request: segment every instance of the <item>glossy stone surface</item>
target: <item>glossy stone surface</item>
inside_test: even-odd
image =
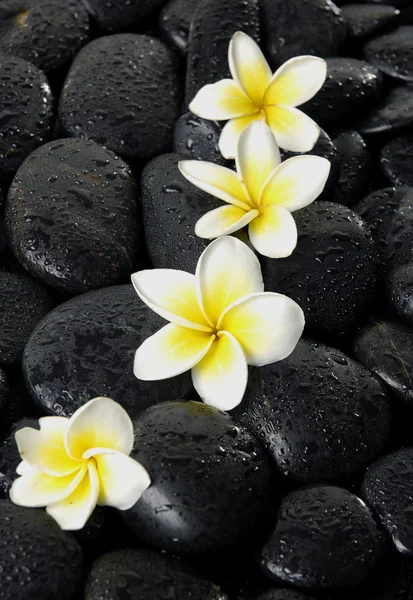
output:
[[[386,282],[386,296],[389,303],[394,312],[401,320],[410,325],[413,325],[413,263],[410,263],[396,268],[389,273]]]
[[[346,5],[342,7],[342,13],[347,29],[347,34],[356,40],[365,38],[373,35],[378,32],[391,26],[396,21],[400,14],[399,10],[389,5],[380,5],[362,4],[355,3]]]
[[[372,158],[365,142],[358,132],[352,130],[344,131],[334,138],[333,142],[337,148],[340,161],[340,176],[334,192],[333,200],[346,206],[352,206],[364,197],[368,190],[373,171],[373,163]]]
[[[379,104],[366,116],[358,124],[357,129],[361,134],[371,136],[384,133],[391,133],[409,127],[413,126],[413,88],[406,86],[401,86],[390,90]]]
[[[174,131],[173,150],[186,159],[202,160],[222,165],[227,163],[220,153],[218,146],[219,139],[221,132],[220,126],[215,122],[202,119],[189,112],[181,116],[176,122]]]
[[[163,36],[167,43],[173,47],[182,54],[186,55],[188,48],[189,35],[191,22],[194,15],[198,0],[170,0],[166,4],[161,12],[159,20],[159,26]]]
[[[407,134],[394,138],[383,147],[380,157],[380,164],[383,171],[391,184],[398,186],[408,186],[413,187],[413,134]]]
[[[374,38],[365,45],[364,50],[365,57],[369,62],[378,67],[385,73],[390,76],[403,81],[413,83],[413,26],[401,26],[390,32]]]
[[[116,2],[109,2],[106,0],[86,0],[86,5],[90,13],[93,20],[101,30],[112,33],[129,29],[137,26],[146,17],[160,8],[165,4],[166,0],[116,0]]]

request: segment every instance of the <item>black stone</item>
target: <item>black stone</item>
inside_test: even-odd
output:
[[[395,321],[387,321],[377,320],[366,326],[360,331],[354,341],[353,350],[357,359],[379,377],[399,399],[413,405],[413,385],[411,377],[411,373],[413,366],[413,332],[411,328]]]
[[[0,103],[2,111],[0,115],[0,180],[8,180],[13,176],[24,159],[36,148],[44,143],[51,133],[53,112],[53,99],[47,79],[43,72],[28,62],[17,57],[0,54]]]
[[[413,325],[413,264],[409,263],[390,271],[386,279],[386,296],[389,303],[394,312],[401,320],[410,325]]]
[[[143,171],[141,180],[144,232],[147,250],[152,264],[155,268],[173,268],[194,273],[200,255],[210,242],[195,236],[195,223],[208,211],[221,206],[221,202],[197,188],[183,177],[178,168],[178,162],[184,158],[176,154],[168,154],[157,157],[147,164]]]
[[[141,415],[135,424],[135,449],[132,454],[150,473],[152,484],[143,494],[133,508],[120,514],[137,536],[157,548],[183,554],[203,554],[234,550],[254,543],[261,532],[261,527],[271,513],[278,487],[269,459],[257,440],[244,428],[238,427],[228,415],[198,402],[183,403],[170,402],[152,408]]]
[[[29,61],[47,73],[56,71],[66,66],[87,41],[89,37],[89,18],[82,0],[19,0],[2,0],[0,7],[0,29],[1,47],[3,51]]]
[[[133,600],[139,597],[139,600],[165,600],[169,598],[199,600],[228,600],[218,587],[201,576],[191,568],[180,561],[146,550],[117,550],[99,557],[92,566],[88,579],[85,592],[85,600]]]
[[[202,119],[189,112],[180,117],[175,125],[173,144],[173,150],[185,158],[207,161],[222,165],[227,164],[219,150],[218,145],[221,129],[216,122]]]
[[[228,62],[228,47],[233,34],[238,31],[242,31],[260,43],[258,0],[245,0],[241,2],[232,0],[209,0],[197,4],[196,11],[191,26],[188,48],[185,94],[185,105],[188,105],[203,86],[210,83],[214,83],[224,78],[230,77]]]
[[[402,200],[399,206],[398,206],[388,227],[387,240],[386,265],[388,269],[393,269],[399,266],[413,262],[413,204],[411,198],[411,193],[407,193]],[[412,191],[412,188],[401,188],[406,189]]]
[[[0,500],[0,598],[6,600],[71,600],[75,597],[80,597],[83,581],[83,561],[81,549],[72,534],[61,530],[57,523],[42,510],[30,508],[24,508],[14,505],[9,500]]]
[[[242,403],[231,414],[236,422],[246,427],[262,442],[281,473],[293,482],[302,484],[341,479],[354,474],[366,468],[383,450],[390,437],[392,422],[392,407],[388,392],[370,371],[338,350],[302,339],[289,357],[282,361],[262,368],[251,370],[248,386]]]
[[[265,47],[274,63],[277,67],[290,58],[300,55],[313,55],[324,57],[336,56],[339,52],[346,35],[346,27],[339,8],[329,0],[279,0],[263,0],[263,23],[265,38]]]
[[[27,158],[19,170],[10,188],[6,206],[6,223],[9,238],[14,252],[21,264],[38,278],[57,289],[72,294],[78,294],[92,289],[126,281],[133,269],[138,249],[137,191],[135,181],[128,166],[111,152],[90,141],[73,139],[65,139],[52,142],[40,148]]]
[[[349,209],[338,204],[323,202],[317,202],[295,213],[295,219],[298,230],[298,245],[290,257],[276,260],[263,258],[262,262],[265,286],[265,290],[284,294],[295,300],[301,307],[305,314],[308,331],[323,335],[341,335],[347,332],[367,310],[375,293],[377,277],[376,268],[376,252],[373,240],[367,225],[358,215]]]
[[[128,34],[118,34],[97,39],[83,48],[71,65],[59,102],[59,117],[64,133],[71,137],[91,139],[129,160],[155,155],[169,149],[172,141],[173,125],[179,114],[179,89],[177,77],[177,61],[172,51],[157,39],[142,35]]]
[[[11,430],[0,446],[0,499],[8,499],[11,486],[16,477],[16,469],[18,465],[22,460],[18,450],[17,444],[15,438],[15,433],[19,430],[25,427],[30,427],[35,429],[39,429],[38,420],[33,418],[23,418],[13,424]]]
[[[387,5],[390,1],[392,5],[393,6],[397,8],[400,9],[408,8],[411,4],[411,0],[367,0],[373,4],[383,5]]]
[[[400,11],[393,6],[385,5],[357,4],[350,4],[342,8],[342,13],[347,29],[348,36],[357,40],[369,37],[393,24],[400,15]]]
[[[258,597],[257,600],[314,600],[311,597],[295,590],[285,588],[281,589],[271,589],[266,592]]]
[[[3,414],[7,407],[9,403],[10,395],[10,390],[8,380],[6,375],[4,371],[0,368],[0,414]]]
[[[363,118],[357,126],[357,130],[363,135],[375,135],[389,132],[389,133],[413,126],[413,87],[401,86],[391,90],[378,106],[371,111],[370,114]]]
[[[363,198],[368,191],[373,169],[372,159],[365,142],[358,132],[350,130],[339,134],[333,141],[338,151],[341,166],[339,180],[336,186],[333,199],[334,201],[347,206],[352,206]]]
[[[110,33],[120,31],[128,30],[139,25],[144,18],[160,9],[165,4],[166,0],[117,0],[113,2],[109,2],[106,0],[85,0],[85,4],[89,11],[93,20],[97,25],[100,30]]]
[[[385,73],[390,76],[403,81],[413,82],[413,26],[402,26],[389,33],[386,33],[367,42],[364,47],[364,54],[367,60],[379,68]]]
[[[134,353],[141,343],[166,323],[142,303],[131,285],[111,287],[82,295],[62,304],[48,315],[32,335],[25,349],[23,369],[28,388],[36,403],[48,414],[69,416],[90,399],[99,396],[108,396],[121,403],[132,417],[153,404],[165,400],[182,398],[189,390],[191,386],[189,373],[176,378],[158,382],[146,382],[136,379],[133,374]]]
[[[399,136],[393,139],[385,145],[381,152],[380,159],[380,163],[383,171],[391,183],[397,186],[413,186],[413,134],[406,134],[408,135]]]
[[[24,348],[30,335],[38,323],[52,309],[52,301],[46,289],[43,285],[26,275],[0,271],[0,365],[12,365],[19,362]]]
[[[169,0],[160,14],[159,25],[161,31],[164,39],[181,54],[186,55],[188,48],[189,35],[191,22],[193,18],[198,0]]]
[[[378,568],[384,555],[384,537],[369,509],[358,497],[346,490],[335,486],[317,485],[296,490],[285,497],[278,512],[276,526],[257,556],[260,565],[270,577],[301,588],[329,589],[353,587],[367,580]]]
[[[380,459],[369,468],[363,480],[362,487],[362,496],[375,512],[394,543],[396,550],[403,555],[413,556],[413,513],[412,509],[413,487],[413,448],[404,448]]]

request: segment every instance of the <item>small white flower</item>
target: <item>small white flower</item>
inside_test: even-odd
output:
[[[307,152],[313,148],[320,134],[320,129],[316,123],[296,107],[308,101],[320,90],[326,78],[327,66],[323,59],[312,56],[298,56],[287,61],[273,75],[263,53],[251,37],[241,32],[237,32],[233,36],[229,46],[228,58],[230,71],[233,79],[225,79],[213,84],[206,85],[199,91],[189,106],[190,111],[203,118],[214,120],[229,120],[222,132],[219,143],[220,151],[225,158],[234,158],[240,133],[253,121],[260,120],[266,122],[273,132],[280,148],[296,152]]]
[[[272,293],[265,293],[260,265],[256,256],[245,244],[232,237],[222,237],[210,244],[199,259],[195,275],[176,270],[160,269],[142,271],[132,275],[132,282],[140,298],[154,311],[171,322],[145,341],[138,349],[135,356],[134,373],[137,378],[144,380],[159,380],[172,377],[191,369],[194,387],[205,403],[225,411],[231,410],[241,402],[245,391],[248,375],[248,364],[257,367],[283,360],[293,351],[302,333],[304,326],[304,316],[302,310],[294,301],[283,295]]]
[[[45,507],[49,515],[55,519],[63,530],[77,530],[82,528],[97,505],[109,506],[124,510],[131,508],[150,485],[149,475],[142,465],[129,456],[132,450],[134,438],[133,425],[127,413],[119,404],[108,398],[99,397],[90,401],[74,413],[70,419],[62,417],[44,417],[39,419],[40,430],[27,427],[17,431],[15,436],[22,461],[16,469],[19,478],[15,480],[10,491],[10,498],[16,504],[27,507]]]
[[[329,174],[331,165],[327,159],[321,157],[305,155],[291,158],[282,163],[279,150],[274,136],[269,128],[263,123],[256,122],[249,125],[240,136],[237,150],[236,163],[237,172],[214,164],[201,161],[183,161],[178,164],[182,173],[188,180],[199,188],[224,201],[229,205],[212,210],[199,219],[194,230],[199,237],[211,239],[230,234],[249,224],[249,237],[252,244],[260,254],[273,258],[282,258],[290,255],[297,245],[297,229],[292,213],[308,205],[316,199],[323,190]]]

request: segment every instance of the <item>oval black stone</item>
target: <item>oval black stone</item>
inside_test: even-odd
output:
[[[157,382],[146,382],[136,379],[133,374],[134,353],[140,344],[164,325],[164,321],[142,303],[131,285],[111,287],[82,295],[62,304],[47,316],[32,335],[25,349],[23,367],[24,374],[28,388],[36,403],[48,414],[69,416],[90,399],[99,396],[108,396],[121,403],[132,417],[153,404],[170,399],[183,398],[191,386],[189,373],[176,378]]]
[[[157,39],[142,35],[128,34],[118,34],[97,39],[83,48],[71,65],[59,102],[59,117],[63,130],[68,136],[92,139],[127,159],[133,159],[152,156],[168,150],[172,141],[173,125],[179,114],[179,93],[177,75],[177,61],[172,51]]]
[[[406,134],[408,135],[399,136],[393,139],[385,145],[381,152],[380,159],[380,163],[383,171],[391,183],[397,186],[413,186],[413,134]]]
[[[165,40],[181,54],[186,55],[188,48],[190,26],[194,15],[198,0],[169,0],[161,12],[159,22],[159,27]]]
[[[146,550],[130,550],[116,550],[99,557],[94,563],[89,574],[85,592],[85,600],[132,600],[137,597],[141,600],[161,600],[185,598],[193,600],[228,600],[218,587],[201,576],[191,568],[180,561]]]
[[[367,60],[388,75],[402,81],[413,82],[413,26],[401,26],[389,33],[386,33],[367,42],[364,47],[364,54]]]
[[[231,414],[236,422],[248,428],[264,445],[280,471],[286,478],[301,484],[340,479],[355,474],[368,466],[383,450],[390,437],[392,421],[392,407],[389,395],[378,379],[367,369],[338,350],[302,339],[289,357],[282,361],[262,368],[251,370],[249,383],[242,403]]]
[[[227,163],[220,153],[218,145],[221,129],[216,122],[202,119],[189,112],[180,117],[175,125],[173,144],[173,150],[185,158],[207,161],[222,165]]]
[[[128,30],[139,25],[142,19],[155,12],[165,4],[166,0],[117,0],[113,2],[109,2],[106,0],[85,0],[85,3],[92,17],[99,29],[108,32],[114,32]]]
[[[367,310],[374,295],[377,279],[375,246],[367,225],[357,214],[342,205],[325,202],[316,202],[294,214],[298,230],[298,244],[291,256],[287,258],[274,260],[263,257],[262,261],[265,290],[284,294],[295,300],[304,311],[308,330],[323,335],[341,335],[347,332]]]
[[[357,496],[346,490],[335,486],[317,485],[296,490],[285,497],[278,512],[276,526],[257,556],[260,565],[270,577],[301,588],[330,589],[352,587],[364,582],[379,566],[384,554],[384,537],[369,509]]]
[[[357,4],[350,4],[342,7],[342,13],[347,29],[348,36],[356,40],[366,38],[392,25],[400,15],[400,11],[393,6],[385,5]]]
[[[337,149],[340,160],[340,176],[334,192],[333,200],[346,206],[352,206],[364,197],[368,190],[373,170],[373,165],[371,156],[363,139],[357,131],[344,131],[334,138],[333,142]]]
[[[131,273],[136,257],[138,244],[137,199],[136,183],[128,166],[111,152],[90,141],[71,139],[55,141],[40,148],[27,158],[14,179],[9,191],[6,207],[6,222],[9,238],[16,257],[29,271],[49,285],[71,294],[77,294],[99,287],[125,281]]]
[[[385,98],[365,117],[358,123],[357,130],[363,135],[371,135],[371,136],[388,132],[392,132],[409,127],[413,126],[413,87],[401,86],[391,90]]]
[[[390,271],[386,279],[386,296],[389,303],[394,312],[400,319],[408,324],[413,325],[413,264],[411,263],[402,266]]]
[[[3,441],[0,447],[0,499],[8,499],[11,486],[16,477],[16,469],[18,464],[22,461],[15,438],[15,433],[19,430],[25,427],[30,427],[35,429],[39,429],[38,420],[33,418],[23,418],[13,424],[11,430]]]
[[[89,38],[89,16],[81,0],[18,0],[2,0],[0,8],[0,34],[2,50],[26,60],[32,63],[47,73],[55,71],[67,65]]]
[[[61,530],[57,523],[42,510],[16,506],[8,500],[0,500],[0,576],[1,596],[8,600],[66,600],[70,600],[82,593],[83,577],[83,561],[81,549],[72,534]]]
[[[269,459],[255,438],[245,428],[238,428],[228,415],[198,402],[170,402],[152,408],[141,415],[135,424],[135,449],[131,455],[147,469],[153,483],[131,510],[119,513],[128,526],[143,540],[160,549],[185,554],[204,554],[230,550],[251,544],[260,535],[263,523],[269,518],[277,490],[277,485]]]

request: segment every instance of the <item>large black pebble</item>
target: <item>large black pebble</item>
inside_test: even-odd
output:
[[[72,534],[61,530],[55,521],[40,509],[24,508],[14,505],[8,500],[0,500],[0,600],[72,600],[79,597],[82,592],[83,578],[83,561],[81,549]]]
[[[49,294],[43,285],[27,275],[0,271],[0,365],[13,365],[19,362],[25,346],[32,332],[41,319],[52,309],[53,304]]]
[[[228,62],[228,47],[233,34],[238,31],[242,31],[260,43],[260,35],[258,0],[209,0],[197,3],[195,14],[191,24],[190,35],[188,44],[186,82],[185,89],[185,104],[188,105],[202,86],[211,83],[215,83],[224,78],[230,77]]]
[[[413,134],[407,134],[393,139],[385,145],[381,152],[380,159],[381,166],[384,173],[392,184],[398,186],[413,186]]]
[[[377,319],[360,330],[354,341],[353,348],[356,358],[379,377],[399,399],[413,406],[413,385],[411,374],[413,367],[413,331],[410,327],[395,321],[386,321]]]
[[[136,379],[133,374],[133,363],[135,351],[142,342],[166,323],[142,303],[131,285],[111,287],[82,295],[62,304],[47,316],[34,332],[25,348],[23,370],[28,388],[36,403],[48,414],[69,416],[90,399],[99,396],[108,396],[121,403],[132,417],[153,404],[172,398],[181,399],[189,390],[191,386],[189,373],[176,378],[157,382],[146,382]]]
[[[217,586],[205,579],[190,567],[179,561],[148,550],[134,550],[116,550],[99,557],[92,566],[88,579],[85,592],[85,600],[150,600],[185,600],[227,600],[227,598]]]
[[[389,304],[397,316],[403,321],[409,325],[413,325],[413,262],[396,268],[390,271],[386,279],[386,296]]]
[[[15,433],[19,430],[26,427],[37,429],[39,429],[38,420],[33,418],[23,418],[13,424],[11,430],[0,446],[0,499],[8,499],[11,486],[16,477],[16,469],[22,459],[21,459],[15,438]]]
[[[413,126],[413,87],[405,86],[401,86],[391,90],[385,98],[365,117],[360,122],[357,126],[357,130],[363,135],[373,136],[378,134],[391,133]]]
[[[317,485],[302,488],[291,493],[285,497],[278,512],[276,525],[265,544],[257,554],[258,563],[270,577],[301,588],[330,589],[354,587],[368,579],[377,569],[384,555],[385,548],[384,537],[368,507],[357,496],[346,490],[335,486]]]
[[[295,219],[298,230],[298,245],[290,257],[277,260],[262,258],[264,279],[266,290],[284,294],[295,300],[304,311],[308,330],[321,335],[341,335],[347,332],[367,310],[375,293],[377,279],[376,266],[376,252],[373,240],[367,225],[357,214],[342,205],[326,202],[317,202],[295,213]]]
[[[152,484],[143,494],[133,508],[120,514],[137,536],[157,548],[181,554],[203,554],[234,550],[252,544],[260,534],[263,524],[272,512],[279,485],[275,479],[270,461],[261,445],[246,429],[237,426],[228,415],[198,402],[169,402],[150,409],[141,415],[135,424],[135,448],[132,454],[150,473]]]
[[[368,190],[373,170],[373,164],[371,156],[363,139],[357,131],[350,130],[341,132],[333,141],[338,151],[341,166],[340,171],[340,176],[334,192],[333,200],[346,206],[352,206],[364,197]]]
[[[367,42],[364,48],[364,54],[367,60],[388,75],[402,81],[413,82],[413,26],[402,26],[389,33],[386,33]]]
[[[91,139],[129,160],[156,155],[169,149],[172,141],[173,125],[179,114],[179,89],[177,75],[177,61],[172,51],[159,40],[144,35],[118,34],[97,39],[83,48],[71,65],[59,102],[59,117],[63,130],[68,136]]]
[[[336,56],[339,52],[346,35],[346,27],[339,8],[330,0],[280,0],[263,0],[263,23],[265,38],[265,47],[269,53],[274,66],[278,66],[290,58],[300,55],[313,55],[323,57]]]
[[[200,255],[210,242],[195,236],[195,225],[198,219],[210,210],[222,206],[221,202],[197,188],[183,177],[178,168],[178,162],[184,158],[176,154],[166,154],[156,158],[147,164],[143,171],[141,180],[144,232],[146,246],[151,263],[156,268],[169,268],[182,270],[194,273]]]
[[[181,54],[186,55],[188,48],[189,35],[190,31],[190,26],[194,15],[198,0],[169,0],[161,12],[159,22],[159,27],[165,40]]]
[[[20,263],[38,278],[56,289],[72,294],[78,294],[92,289],[126,281],[133,269],[138,249],[137,189],[135,181],[127,164],[110,152],[92,141],[72,139],[62,139],[43,146],[29,156],[20,168],[10,187],[6,207],[6,222],[8,234],[13,250]]]
[[[293,589],[284,588],[282,589],[271,589],[267,591],[263,594],[258,597],[257,600],[314,600],[311,597]]]
[[[356,4],[347,5],[342,7],[342,13],[347,29],[347,35],[355,40],[363,39],[369,37],[382,30],[392,25],[400,15],[400,11],[392,6],[386,5]]]
[[[89,17],[82,0],[17,0],[2,0],[0,7],[0,34],[2,50],[8,53],[29,61],[47,73],[56,71],[66,66],[89,39]]]
[[[93,20],[97,25],[100,30],[110,33],[120,31],[129,30],[137,27],[144,18],[160,9],[167,0],[117,0],[109,2],[106,0],[85,0],[85,3],[90,13]]]
[[[186,159],[202,160],[222,165],[227,163],[220,153],[218,145],[221,129],[216,122],[200,118],[189,112],[181,116],[175,124],[173,144],[173,150]]]
[[[32,64],[17,57],[0,54],[0,104],[1,108],[0,121],[0,180],[8,180],[13,176],[24,159],[37,147],[43,144],[51,133],[53,117],[53,100],[50,88],[45,74]]]
[[[293,482],[302,484],[337,480],[355,474],[365,468],[380,455],[389,439],[392,428],[392,406],[388,392],[377,378],[367,369],[338,350],[302,338],[290,356],[283,361],[258,369],[251,370],[249,383],[242,404],[231,413],[235,421],[249,429],[264,445],[280,472]]]
[[[412,509],[413,491],[413,448],[404,448],[380,459],[369,468],[363,480],[362,487],[362,496],[369,505],[375,511],[384,527],[390,536],[398,552],[409,556],[413,556],[413,513]]]

